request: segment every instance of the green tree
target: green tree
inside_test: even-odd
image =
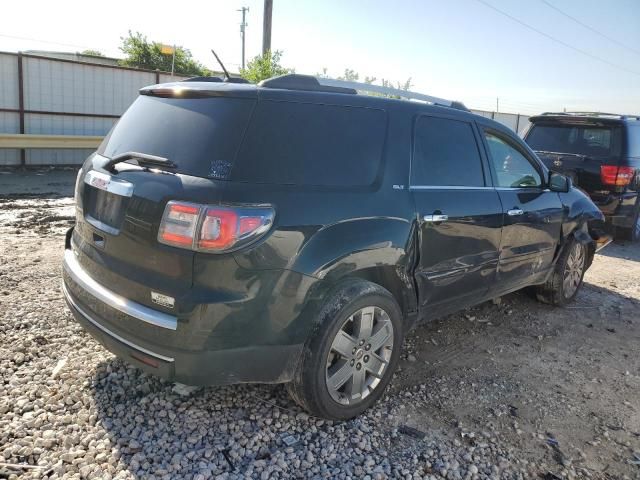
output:
[[[263,80],[276,76],[292,73],[294,73],[293,69],[283,67],[280,63],[282,51],[268,51],[263,55],[259,55],[250,60],[245,68],[240,70],[241,76],[252,83],[258,83]]]
[[[410,89],[412,85],[410,76],[405,82],[396,82],[396,84],[389,80],[384,78],[380,78],[380,86],[388,88],[393,88],[406,91]],[[358,82],[360,77],[359,73],[352,69],[346,68],[343,75],[337,77],[338,80]],[[378,96],[390,98],[401,98],[400,96],[396,95],[376,93],[377,92],[364,92],[373,96]],[[369,76],[365,76],[363,82],[367,84],[375,85],[376,83],[377,77]],[[328,69],[323,66],[323,71],[317,74],[317,76],[329,78]]]
[[[80,54],[85,55],[95,56],[104,57],[105,55],[101,52],[97,50],[89,49],[87,49],[80,52]]]
[[[162,44],[158,42],[148,41],[146,37],[139,32],[133,33],[130,30],[127,37],[121,37],[121,43],[120,50],[127,56],[119,62],[121,65],[152,70],[171,71],[173,55],[171,54],[162,53]],[[187,49],[177,45],[175,49],[174,72],[177,74],[192,75],[197,76],[211,74],[205,66],[193,59],[191,52]]]

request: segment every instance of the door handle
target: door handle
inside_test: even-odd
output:
[[[509,210],[508,209],[507,214],[510,216],[518,216],[523,214],[524,213],[522,209],[516,208],[513,209]]]
[[[434,214],[432,215],[425,215],[422,219],[426,222],[436,223],[441,222],[446,222],[448,219],[448,215],[444,214]]]

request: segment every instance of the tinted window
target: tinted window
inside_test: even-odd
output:
[[[640,158],[640,125],[629,125],[627,129],[627,155],[631,157],[635,157]]]
[[[260,101],[257,105],[231,175],[232,180],[255,183],[334,186],[358,186],[371,185],[376,179],[381,162],[386,126],[386,113],[381,110],[357,107],[288,102]]]
[[[592,156],[599,156],[618,155],[620,144],[620,129],[616,127],[605,127],[582,125],[534,125],[527,136],[526,140],[533,150],[566,153],[571,153]]]
[[[177,164],[179,172],[201,177],[226,178],[238,148],[255,101],[249,99],[227,98],[213,98],[183,99],[140,96],[124,114],[100,146],[98,153],[110,157],[126,152],[140,152],[165,157]]]
[[[484,181],[481,160],[471,124],[461,121],[432,117],[421,117],[417,120],[415,132],[414,154],[411,167],[411,185],[418,186],[485,186]]]
[[[487,132],[485,132],[486,139],[489,147],[491,164],[496,174],[496,186],[517,188],[524,187],[539,187],[543,184],[540,174],[532,164],[519,150],[502,138]]]

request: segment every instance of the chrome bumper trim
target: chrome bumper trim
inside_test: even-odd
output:
[[[88,321],[97,328],[111,337],[124,344],[140,352],[166,362],[174,362],[174,358],[166,356],[153,352],[130,341],[116,334],[91,318],[91,316],[80,307],[73,299],[69,293],[63,281],[62,284],[62,289],[67,301]]]
[[[74,281],[88,293],[109,306],[125,314],[150,324],[163,328],[173,330],[177,329],[177,317],[153,309],[132,301],[113,292],[102,285],[89,276],[79,263],[75,255],[71,249],[66,249],[64,256],[64,268]]]

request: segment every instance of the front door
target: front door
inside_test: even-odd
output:
[[[499,194],[504,210],[502,238],[500,248],[500,258],[495,289],[496,294],[506,291],[511,291],[542,279],[552,264],[562,225],[563,207],[558,194],[549,190],[543,177],[543,169],[539,162],[519,142],[506,133],[485,128],[484,132],[494,183]]]
[[[472,123],[451,117],[421,116],[416,121],[414,128],[414,141],[410,183],[419,221],[419,260],[415,275],[418,286],[421,318],[431,318],[476,303],[486,294],[496,275],[502,222],[502,208],[497,191],[488,185],[487,165],[481,149],[478,132]]]

